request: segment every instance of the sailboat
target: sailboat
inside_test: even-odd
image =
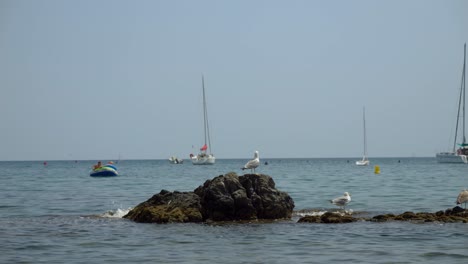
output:
[[[468,163],[467,154],[468,156],[468,144],[465,137],[465,89],[466,55],[466,42],[464,48],[464,57],[462,75],[461,84],[458,102],[458,108],[457,117],[453,147],[451,152],[441,152],[436,154],[436,158],[439,163]],[[462,122],[462,128],[461,143],[458,144],[459,148],[455,151],[457,143],[458,138],[459,123]]]
[[[363,156],[362,160],[356,161],[356,165],[361,166],[366,166],[370,163],[367,157],[367,145],[366,128],[365,112],[365,108],[363,108],[363,122],[364,140],[364,149]]]
[[[215,157],[211,152],[211,143],[210,139],[209,126],[207,109],[205,93],[204,81],[204,77],[202,75],[203,104],[204,120],[204,145],[200,149],[200,153],[197,155],[190,154],[190,157],[192,161],[193,165],[213,165],[215,162]]]
[[[183,164],[183,159],[180,159],[176,156],[172,156],[168,159],[171,164]]]

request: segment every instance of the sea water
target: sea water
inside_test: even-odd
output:
[[[0,263],[325,263],[468,263],[468,224],[459,223],[359,222],[344,224],[322,224],[296,223],[304,215],[338,209],[328,201],[348,191],[353,199],[346,209],[357,214],[375,215],[384,213],[423,212],[434,212],[454,207],[456,198],[461,189],[468,187],[468,164],[438,164],[434,158],[371,158],[371,165],[363,167],[354,165],[355,159],[264,159],[256,172],[269,175],[274,179],[277,189],[288,193],[295,203],[293,219],[268,222],[201,224],[203,223],[145,224],[137,223],[121,218],[133,207],[163,190],[192,191],[207,180],[229,172],[246,173],[240,170],[247,160],[235,159],[219,159],[213,166],[195,166],[187,161],[183,164],[171,164],[165,160],[124,160],[116,164],[120,173],[118,177],[94,178],[89,176],[90,168],[97,161],[49,161],[45,164],[41,161],[0,162]],[[374,165],[380,166],[380,174],[374,174]]]

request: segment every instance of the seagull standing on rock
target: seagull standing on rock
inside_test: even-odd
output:
[[[342,207],[345,209],[345,206],[351,201],[351,197],[349,193],[347,192],[345,192],[343,196],[335,198],[336,199],[330,200],[329,201],[333,204]]]
[[[243,168],[241,168],[242,170],[249,169],[251,170],[251,172],[255,173],[255,168],[257,168],[258,167],[260,163],[259,156],[259,152],[257,151],[255,151],[254,155],[254,159],[250,160],[245,164]]]
[[[466,189],[464,190],[462,190],[459,194],[457,198],[456,203],[457,205],[460,204],[464,203],[465,207],[466,210],[466,204],[468,201],[468,190]]]

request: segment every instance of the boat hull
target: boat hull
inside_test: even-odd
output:
[[[211,155],[205,156],[202,157],[197,155],[191,158],[193,166],[194,165],[211,165],[215,164],[216,159],[215,157]]]
[[[169,160],[170,163],[173,164],[183,164],[183,159],[179,159],[175,157],[171,157]]]
[[[358,160],[360,161],[356,161],[356,165],[361,166],[368,166],[370,162],[368,161],[370,160]]]
[[[118,176],[118,173],[114,166],[110,167],[102,167],[92,171],[90,174],[91,177],[109,177]]]
[[[437,153],[436,156],[437,162],[442,163],[464,163],[464,160],[466,160],[467,155],[461,155],[451,152],[443,152],[441,153]]]

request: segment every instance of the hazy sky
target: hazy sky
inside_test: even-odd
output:
[[[452,144],[463,61],[463,44],[468,41],[468,0],[319,1],[134,1],[0,0],[0,160],[109,159],[162,159],[175,155],[185,159],[203,145],[203,122],[201,78],[204,74],[214,155],[218,158],[250,158],[257,149],[262,157],[361,157],[363,150],[362,107],[366,107],[369,157],[434,156],[437,151],[448,150]]]

